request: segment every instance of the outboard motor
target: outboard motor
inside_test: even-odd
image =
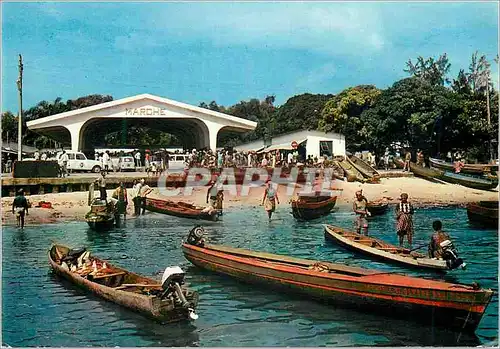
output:
[[[445,240],[440,243],[440,247],[442,248],[442,257],[446,262],[449,269],[455,269],[461,267],[459,268],[465,269],[466,267],[466,263],[464,263],[462,259],[458,257],[458,253],[452,242],[449,240]]]
[[[202,226],[196,226],[190,231],[188,236],[187,239],[187,243],[197,246],[202,247],[204,246],[205,241],[203,238],[203,236],[205,232]]]
[[[164,291],[161,297],[162,298],[169,294],[175,294],[182,307],[186,308],[188,310],[189,316],[192,320],[197,320],[198,316],[191,307],[189,302],[186,299],[182,291],[181,286],[184,282],[184,278],[185,274],[183,270],[178,266],[173,267],[168,267],[166,268],[162,277],[162,287]]]

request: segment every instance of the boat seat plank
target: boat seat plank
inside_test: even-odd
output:
[[[162,287],[162,285],[158,284],[123,284],[121,285],[113,288],[117,290],[122,289],[124,289],[130,287],[148,287],[155,288]]]
[[[127,274],[126,272],[122,271],[120,272],[118,272],[107,274],[96,276],[93,277],[94,280],[99,279],[115,276],[123,275]]]

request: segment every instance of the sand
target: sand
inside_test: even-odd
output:
[[[357,190],[361,189],[368,200],[386,199],[391,203],[397,203],[401,192],[409,193],[409,199],[415,207],[461,205],[471,202],[483,200],[498,200],[498,191],[483,191],[446,183],[437,183],[414,177],[406,177],[404,178],[382,178],[380,184],[363,184],[356,182],[349,183],[340,181],[332,182],[332,188],[340,189],[334,193],[338,196],[337,205],[342,210],[349,210]],[[27,196],[28,200],[32,203],[33,207],[29,210],[29,214],[26,218],[26,226],[67,221],[82,220],[89,209],[87,202],[88,192],[72,192]],[[249,189],[248,195],[241,195],[242,188],[238,186],[235,191],[225,190],[224,208],[229,210],[236,206],[257,206],[261,204],[264,187],[253,187]],[[200,206],[206,206],[206,198],[207,188],[194,188],[190,196],[171,196],[167,197],[161,194],[159,189],[155,188],[149,196],[157,198],[167,198],[171,200],[188,202]],[[12,212],[12,197],[2,198],[2,225],[15,225],[15,216]],[[277,209],[288,207],[289,201],[293,195],[294,190],[280,184],[278,192],[280,203]],[[34,207],[41,201],[51,202],[52,209]],[[128,218],[132,218],[133,208],[131,197],[129,197]],[[108,197],[112,194],[112,190],[108,190]],[[295,191],[302,190],[297,187]]]

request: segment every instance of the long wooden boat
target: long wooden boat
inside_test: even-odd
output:
[[[363,174],[351,163],[347,156],[345,159],[341,160],[338,161],[339,166],[343,169],[348,182],[355,182],[353,181],[365,182],[365,180]]]
[[[337,196],[324,196],[316,195],[310,194],[312,195],[300,195],[296,198],[292,199],[291,204],[293,217],[300,220],[309,220],[321,217],[330,213],[336,204]]]
[[[396,263],[411,267],[422,269],[428,269],[440,271],[447,271],[449,268],[445,260],[439,259],[430,259],[427,255],[401,247],[395,246],[374,237],[366,236],[338,227],[330,225],[325,225],[324,228],[326,238],[344,247],[354,251],[359,252],[374,258]]]
[[[493,172],[497,172],[499,166],[496,164],[464,164],[460,171],[461,173],[481,175],[485,173]],[[451,171],[455,172],[455,167],[453,163],[449,163],[443,160],[438,159],[434,158],[429,158],[430,163],[432,167],[443,170]]]
[[[380,201],[371,201],[367,203],[367,209],[371,214],[371,216],[383,215],[387,210],[389,205],[388,206],[388,202]]]
[[[498,228],[499,221],[498,220],[499,205],[499,201],[479,201],[481,202],[469,203],[467,206],[467,213],[469,221],[472,223],[485,226],[486,227]]]
[[[85,219],[90,228],[97,231],[105,231],[109,230],[113,228],[115,224],[115,216],[116,210],[112,202],[108,202],[97,198],[93,198],[93,185],[89,191],[90,211],[85,215]]]
[[[414,175],[428,179],[440,179],[443,175],[444,171],[439,170],[420,166],[415,163],[411,162],[410,163],[410,169],[413,174],[414,172]],[[394,158],[394,162],[399,168],[403,168],[404,164],[404,160],[403,160],[399,158]]]
[[[199,219],[203,220],[216,221],[218,220],[218,215],[216,210],[212,210],[208,212],[204,212],[204,208],[200,208],[190,204],[182,202],[175,202],[168,200],[155,199],[151,198],[146,198],[145,208],[150,211],[184,218]]]
[[[377,176],[380,176],[379,172],[371,166],[366,162],[358,157],[354,155],[350,155],[349,159],[353,164],[365,177],[370,178]]]
[[[107,300],[118,304],[161,322],[173,322],[193,319],[197,317],[194,311],[198,302],[198,294],[187,289],[183,283],[183,274],[181,269],[177,267],[166,269],[162,283],[150,278],[144,277],[113,265],[90,254],[90,252],[83,249],[76,251],[62,245],[54,244],[49,251],[48,256],[49,262],[55,273],[68,280],[74,284]]]
[[[498,185],[498,177],[495,176],[483,177],[472,176],[448,171],[443,171],[443,175],[439,178],[449,183],[458,184],[467,187],[475,189],[484,190],[490,190],[496,188]]]
[[[467,331],[475,331],[494,292],[489,289],[480,289],[478,285],[468,286],[399,275],[388,272],[351,267],[332,263],[310,260],[217,245],[199,243],[184,243],[182,247],[185,257],[196,266],[240,279],[245,282],[265,284],[317,298],[356,308],[363,312],[372,311],[391,316],[398,316],[413,321],[425,322]]]

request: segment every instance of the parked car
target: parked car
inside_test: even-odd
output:
[[[171,156],[170,154],[169,167],[169,171],[183,170],[187,167],[187,163],[189,156],[190,155],[184,154],[172,154]]]
[[[120,171],[135,171],[135,162],[133,157],[131,156],[124,156],[120,157],[118,162],[119,166],[118,167]]]
[[[95,173],[99,173],[102,168],[101,162],[96,160],[88,159],[83,152],[66,151],[69,159],[67,167],[68,171],[90,171]],[[55,159],[59,162],[62,154],[62,152],[58,152]]]

